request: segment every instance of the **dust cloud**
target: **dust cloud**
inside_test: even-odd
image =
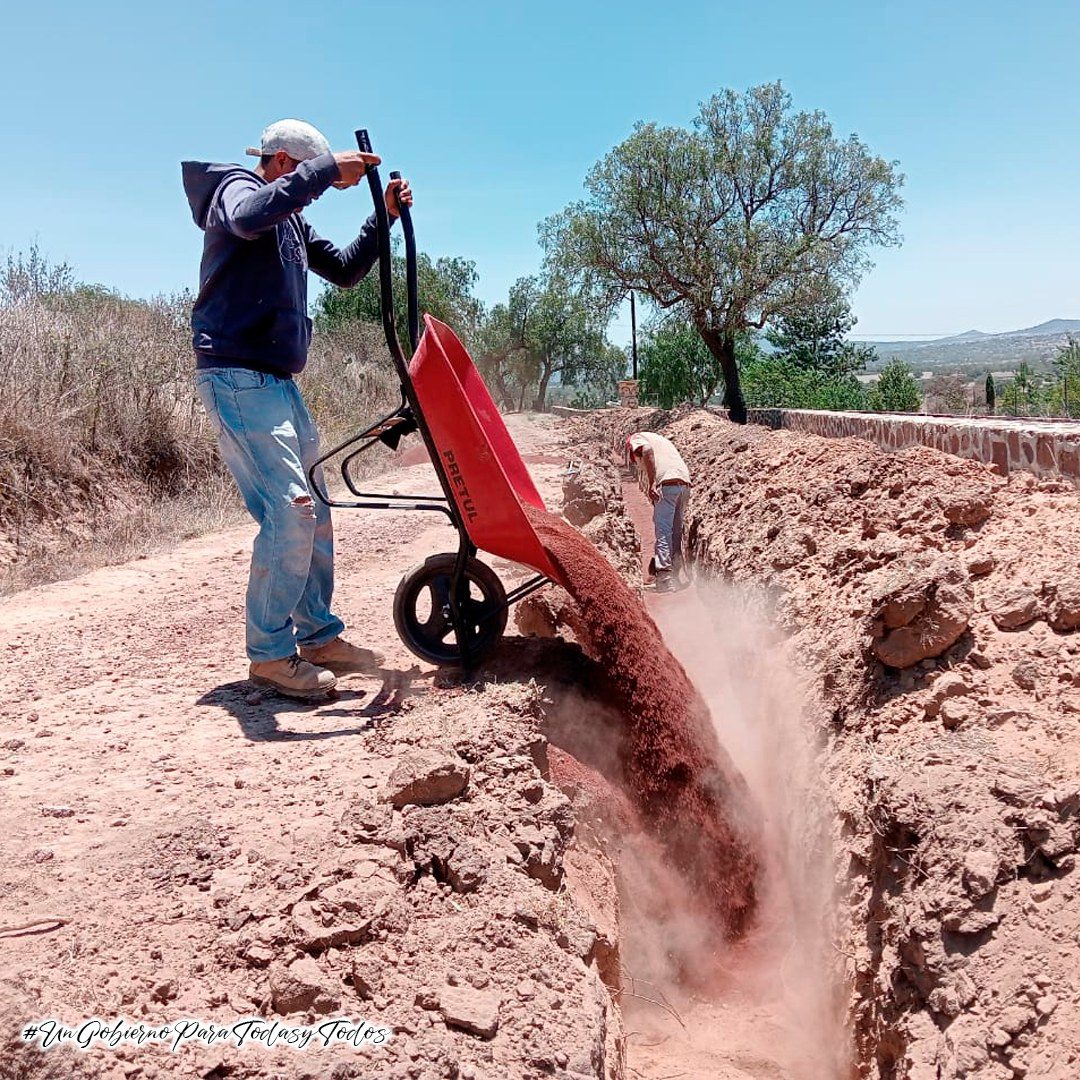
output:
[[[655,597],[651,610],[669,646],[707,702],[718,737],[748,785],[759,832],[763,870],[758,918],[746,941],[734,946],[718,942],[715,934],[682,900],[679,884],[655,852],[655,843],[638,837],[626,837],[619,859],[623,910],[623,959],[627,974],[629,1026],[639,1029],[641,1043],[631,1046],[631,1063],[645,1077],[664,1075],[677,1065],[689,1076],[741,1075],[790,1077],[794,1080],[839,1080],[852,1075],[841,956],[835,947],[837,910],[827,808],[820,793],[813,726],[803,718],[808,692],[787,655],[785,640],[773,624],[767,594],[701,580],[683,592]],[[641,1005],[641,999],[661,1002],[662,1008]]]

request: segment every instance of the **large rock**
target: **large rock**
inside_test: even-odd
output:
[[[958,672],[948,672],[935,681],[932,687],[930,699],[927,703],[925,710],[927,717],[933,717],[939,715],[945,702],[949,699],[970,694],[971,688],[963,675]]]
[[[1064,632],[1080,628],[1080,579],[1071,578],[1054,584],[1049,590],[1049,601],[1047,609],[1047,621],[1053,629]]]
[[[399,894],[400,886],[390,869],[374,863],[361,863],[358,867],[359,875],[321,888],[316,902],[301,901],[293,906],[292,919],[297,943],[308,952],[320,952],[329,948],[365,942],[369,938],[372,922],[385,913],[393,898]]]
[[[463,986],[446,986],[439,993],[439,1011],[447,1024],[486,1039],[492,1038],[498,1029],[501,1000],[498,994],[489,990],[478,990]]]
[[[613,493],[608,479],[600,469],[593,465],[585,464],[577,471],[568,475],[563,483],[564,508],[563,515],[570,524],[580,527],[605,512]]]
[[[973,607],[973,592],[963,568],[953,560],[943,560],[926,567],[893,571],[883,579],[876,590],[871,611],[871,651],[883,663],[892,668],[907,668],[922,660],[941,656],[958,640],[968,627]]]
[[[1010,584],[1004,586],[989,599],[987,607],[995,624],[999,629],[1008,630],[1016,629],[1029,623],[1036,619],[1039,613],[1039,603],[1036,594],[1027,586],[1020,584]]]
[[[514,615],[515,623],[520,633],[527,637],[551,638],[556,636],[559,628],[559,612],[562,605],[569,600],[569,596],[557,586],[550,586],[543,590],[526,597],[514,606]],[[556,592],[562,595],[556,597]]]
[[[522,865],[528,875],[537,880],[550,889],[557,890],[562,880],[562,855],[566,844],[554,829],[543,830],[529,823],[518,827],[514,833],[513,842],[522,860]]]
[[[471,840],[465,840],[458,844],[446,862],[447,880],[455,892],[464,893],[475,891],[487,878],[489,870],[489,858],[484,846]]]
[[[360,796],[356,796],[351,799],[343,812],[338,824],[338,831],[353,843],[378,844],[392,825],[392,809],[384,803],[380,805]]]
[[[341,1008],[341,993],[324,974],[316,961],[309,957],[303,957],[286,966],[277,964],[270,969],[271,1004],[274,1010],[280,1014],[313,1012],[321,1014],[328,1014]]]
[[[418,749],[407,751],[401,755],[387,785],[386,800],[398,808],[411,804],[426,806],[448,802],[462,794],[468,784],[470,772],[467,764],[453,752]]]
[[[361,914],[372,915],[392,896],[398,893],[400,886],[392,871],[382,864],[373,861],[359,863],[354,869],[354,876],[324,887],[320,889],[319,898],[323,906]]]
[[[965,855],[962,876],[964,886],[970,896],[977,900],[991,892],[996,886],[1000,860],[994,852],[984,849],[974,848]]]
[[[982,525],[991,515],[994,494],[991,490],[968,489],[955,492],[942,498],[942,510],[947,520],[952,524],[968,527]]]

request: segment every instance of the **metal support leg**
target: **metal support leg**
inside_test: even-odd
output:
[[[460,534],[460,543],[451,583],[449,602],[452,623],[460,653],[462,671],[468,675],[472,670],[472,630],[466,617],[465,607],[468,597],[469,583],[465,572],[469,560],[476,556],[476,549],[467,538],[463,530]]]

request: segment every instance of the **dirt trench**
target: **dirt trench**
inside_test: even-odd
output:
[[[662,629],[665,642],[688,673],[709,716],[714,738],[740,775],[740,795],[727,808],[753,838],[758,905],[742,939],[730,941],[695,901],[693,879],[674,873],[666,851],[625,791],[628,777],[618,754],[622,721],[604,715],[601,701],[581,699],[573,709],[555,707],[543,727],[552,744],[553,778],[571,798],[579,821],[578,843],[609,855],[619,893],[619,978],[611,980],[623,1010],[628,1075],[645,1080],[672,1076],[798,1080],[841,1080],[852,1075],[840,967],[834,946],[836,909],[826,807],[823,802],[813,739],[799,705],[805,693],[784,636],[770,623],[770,606],[751,590],[701,580],[680,593],[661,596],[641,587],[652,539],[651,507],[628,474],[616,466],[606,443],[592,440],[570,448],[582,464],[564,483],[564,513],[616,566]],[[519,606],[517,621],[524,633],[576,637],[591,651],[591,627],[583,624],[580,608],[560,589],[550,589]]]
[[[703,411],[614,410],[593,419],[580,436],[610,454],[633,429],[661,430],[678,445],[696,480],[688,510],[687,543],[700,579],[754,599],[743,619],[731,609],[736,638],[759,614],[784,633],[801,704],[802,729],[815,732],[812,769],[821,779],[828,836],[822,850],[835,881],[817,896],[835,900],[836,922],[824,940],[842,966],[839,988],[850,1032],[854,1075],[881,1080],[1064,1080],[1080,1075],[1080,900],[1075,870],[1080,838],[1080,572],[1080,495],[1070,487],[1017,473],[1006,479],[989,468],[922,448],[891,454],[864,442],[738,427]],[[734,690],[771,674],[748,663],[735,677]],[[673,645],[679,617],[664,626]]]
[[[510,637],[476,682],[465,686],[413,662],[393,637],[388,599],[402,570],[452,542],[447,530],[390,514],[337,517],[340,602],[352,636],[389,654],[379,672],[344,679],[336,700],[310,707],[251,690],[237,646],[249,528],[209,537],[163,555],[21,594],[3,604],[0,728],[7,829],[0,845],[0,1014],[4,1024],[0,1077],[278,1078],[376,1076],[390,1080],[667,1076],[810,1077],[799,1064],[817,1051],[800,1033],[803,1019],[820,1022],[818,992],[806,996],[800,967],[818,967],[817,946],[793,925],[799,914],[776,889],[761,894],[755,930],[736,947],[705,917],[612,771],[612,734],[621,722],[595,692],[603,673],[577,645],[550,638],[558,618],[568,639],[584,629],[578,612],[550,604],[531,613],[542,640]],[[27,1022],[54,1017],[68,1025],[94,1016],[154,1026],[188,1016],[224,1026],[250,1016],[286,1027],[317,1026],[341,1015],[394,1031],[386,1045],[294,1051],[189,1043],[175,1054],[157,1046],[42,1050],[18,1037]],[[548,419],[518,417],[513,432],[550,506],[568,493],[567,514],[636,585],[640,549],[611,468],[599,506],[584,506],[585,489],[562,475],[578,448]],[[386,486],[402,492],[431,488],[422,454],[399,458]],[[770,705],[741,701],[743,738],[758,719],[772,732]],[[716,686],[685,642],[682,658],[700,685]],[[728,681],[747,656],[720,638]],[[496,562],[509,584],[521,571]],[[741,807],[757,829],[759,807]]]
[[[396,514],[337,517],[339,600],[353,639],[387,649],[380,670],[344,679],[334,700],[307,706],[252,689],[238,645],[250,528],[207,537],[165,554],[20,594],[2,603],[0,747],[6,830],[0,842],[0,1078],[238,1078],[377,1077],[393,1080],[568,1077],[624,1080],[631,1046],[650,1052],[670,1040],[663,1023],[698,1006],[680,997],[689,974],[700,993],[732,957],[717,926],[693,913],[686,886],[630,803],[598,768],[614,716],[598,694],[598,665],[571,642],[510,637],[476,680],[466,685],[414,662],[393,636],[389,598],[402,571],[453,541],[448,530]],[[54,1019],[73,1028],[90,1019],[151,1027],[195,1018],[223,1028],[252,1019],[284,1029],[321,1028],[341,1016],[393,1034],[360,1048],[333,1041],[307,1052],[191,1039],[176,1053],[160,1045],[44,1049],[19,1034],[37,1021]],[[550,505],[559,506],[570,446],[549,419],[518,417],[513,431]],[[604,512],[582,527],[630,572],[638,546],[626,517]],[[735,1008],[725,1019],[741,1023],[742,1076],[777,1076],[751,1012]],[[398,492],[429,490],[432,481],[422,455],[401,456],[384,483]],[[592,765],[581,739],[561,741],[569,728],[594,733]],[[627,931],[620,923],[619,885],[629,899]],[[630,970],[622,963],[623,932],[632,934]],[[495,561],[509,585],[523,571]]]

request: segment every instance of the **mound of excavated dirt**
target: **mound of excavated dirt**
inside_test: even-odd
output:
[[[837,948],[847,955],[851,1014],[860,1076],[897,1080],[1071,1079],[1080,1073],[1080,902],[1075,865],[1080,839],[1080,668],[1080,493],[1018,473],[1005,480],[984,466],[922,448],[891,454],[866,443],[736,426],[702,411],[673,414],[619,409],[592,419],[582,438],[601,436],[614,449],[632,429],[663,429],[687,460],[694,478],[685,541],[700,570],[769,588],[815,689],[808,716],[828,742],[821,762],[836,814],[835,842],[848,926]]]
[[[315,1024],[341,1015],[394,1029],[390,1042],[363,1050],[249,1051],[188,1045],[175,1058],[157,1046],[77,1055],[65,1047],[41,1053],[5,1031],[0,1077],[99,1076],[182,1077],[351,1077],[424,1078],[618,1074],[617,1017],[597,971],[598,929],[561,887],[573,818],[567,798],[545,780],[545,743],[534,731],[543,700],[536,686],[502,685],[409,701],[388,730],[373,730],[355,764],[361,793],[341,797],[334,788],[345,778],[323,774],[331,799],[295,823],[285,814],[268,834],[230,828],[220,814],[179,811],[164,829],[138,830],[138,843],[98,854],[119,895],[111,901],[87,879],[85,900],[45,883],[57,875],[48,864],[32,873],[20,869],[23,905],[62,907],[70,923],[58,933],[4,939],[5,979],[19,1006],[5,1020],[126,1016],[151,1026],[189,1015],[225,1024],[250,1014],[288,1025]],[[43,819],[36,832],[68,833],[64,819]],[[39,851],[53,846],[38,835]]]

